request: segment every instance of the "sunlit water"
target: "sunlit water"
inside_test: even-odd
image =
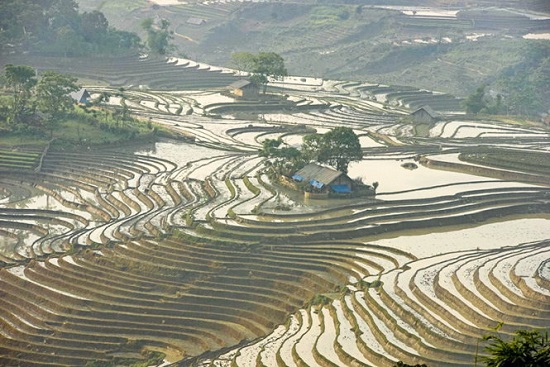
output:
[[[406,251],[420,258],[428,257],[446,253],[459,251],[492,249],[543,240],[550,239],[550,219],[538,218],[525,218],[485,224],[476,227],[453,230],[449,229],[443,232],[421,233],[423,234],[406,233],[394,238],[375,240],[376,244]]]

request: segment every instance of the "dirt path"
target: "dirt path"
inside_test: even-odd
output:
[[[192,42],[196,44],[200,43],[194,40],[190,37],[174,32],[174,35],[178,37],[182,38],[190,42]]]

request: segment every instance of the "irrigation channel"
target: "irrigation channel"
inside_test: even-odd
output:
[[[111,104],[125,104],[133,114],[171,128],[186,139],[69,151],[48,150],[38,170],[28,164],[39,152],[18,153],[4,159],[0,179],[0,366],[82,366],[124,358],[141,358],[144,350],[166,352],[166,365],[235,366],[392,366],[399,360],[433,366],[473,366],[476,354],[484,353],[479,339],[502,321],[501,334],[511,334],[518,329],[550,327],[550,142],[548,130],[486,121],[469,121],[456,113],[457,101],[450,96],[396,87],[292,77],[277,85],[293,103],[278,107],[233,101],[214,90],[165,91],[125,90],[122,97],[109,99]],[[350,166],[349,176],[379,183],[376,197],[307,200],[269,180],[257,151],[263,139],[280,137],[290,145],[298,146],[308,127],[323,132],[338,126],[350,126],[360,137],[365,159]],[[420,128],[402,119],[421,104],[432,104],[445,118]],[[235,119],[236,114],[261,109],[260,120]],[[90,87],[92,94],[118,89]],[[402,167],[408,162],[419,166],[412,171]],[[197,72],[202,66],[183,62]]]

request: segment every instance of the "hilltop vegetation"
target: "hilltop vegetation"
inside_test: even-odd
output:
[[[76,1],[72,0],[53,0],[41,1],[39,5],[35,1],[27,0],[7,0],[0,3],[0,52],[30,52],[48,55],[79,56],[84,55],[122,52],[137,47],[141,41],[138,36],[130,32],[118,30],[110,26],[103,13],[97,10],[80,13]]]

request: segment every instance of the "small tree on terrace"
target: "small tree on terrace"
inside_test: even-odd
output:
[[[141,25],[143,29],[147,32],[147,45],[151,51],[155,52],[159,54],[163,55],[167,53],[171,47],[168,41],[173,38],[172,33],[168,29],[170,24],[168,20],[162,19],[159,25],[155,25],[152,18],[147,18],[142,21]]]
[[[319,161],[319,157],[323,154],[322,150],[324,149],[324,142],[323,135],[315,133],[316,134],[310,134],[303,137],[302,142],[302,153],[307,161]]]
[[[279,79],[287,75],[287,71],[284,63],[284,59],[279,55],[273,52],[261,52],[256,55],[245,52],[240,52],[232,55],[233,64],[240,69],[251,73],[250,81],[259,87],[262,87],[263,94],[265,95],[270,76],[272,78]]]
[[[6,84],[12,92],[13,98],[9,113],[10,123],[16,124],[22,121],[27,109],[32,90],[37,83],[35,70],[32,67],[23,65],[15,65],[9,64],[5,66],[5,76]]]
[[[311,138],[311,141],[304,138],[312,148],[314,144],[320,144],[317,154],[318,154],[317,161],[321,163],[326,163],[334,167],[341,172],[347,173],[349,164],[351,162],[361,160],[363,156],[359,139],[352,129],[347,127],[337,127],[322,135],[322,138]],[[313,149],[309,147],[305,149]]]
[[[69,110],[71,110],[74,102],[70,94],[70,93],[78,90],[79,88],[76,84],[77,79],[73,77],[52,71],[46,71],[40,80],[36,88],[38,107],[41,112],[49,115],[49,119],[48,124],[52,133],[55,125]]]
[[[292,173],[304,166],[304,160],[301,152],[296,148],[287,146],[280,138],[278,139],[267,139],[263,141],[262,146],[259,152],[260,156],[266,157],[271,159],[269,163],[276,174],[280,174],[287,175]],[[286,145],[282,147],[281,145]]]
[[[478,87],[476,91],[467,97],[464,101],[464,107],[466,108],[466,112],[476,114],[478,113],[486,107],[486,103],[484,99],[485,97],[485,85],[481,85],[483,86]]]

